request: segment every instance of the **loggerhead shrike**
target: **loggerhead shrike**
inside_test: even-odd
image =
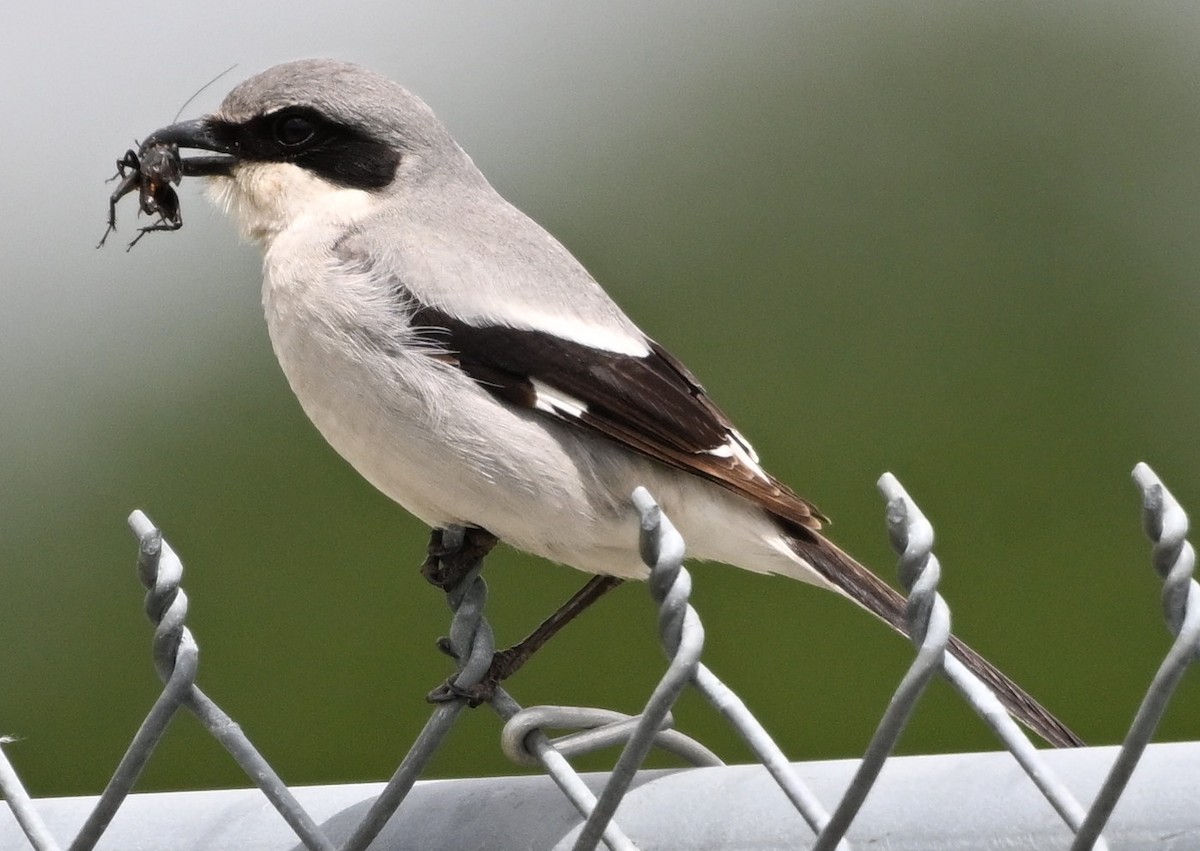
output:
[[[593,574],[644,579],[631,493],[639,484],[650,490],[685,537],[692,556],[763,573],[781,574],[838,592],[903,632],[904,599],[820,534],[822,513],[764,470],[751,446],[686,367],[635,325],[561,243],[498,194],[423,101],[385,77],[349,63],[320,59],[280,64],[236,86],[213,115],[159,129],[143,144],[170,143],[217,154],[183,160],[184,173],[209,176],[212,193],[264,252],[263,304],[273,349],[302,407],[330,444],[373,485],[431,527],[482,527],[512,546]],[[1080,744],[1075,735],[982,657],[955,639],[950,651],[989,685],[1015,715],[1054,745]]]

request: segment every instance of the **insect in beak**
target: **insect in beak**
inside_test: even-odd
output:
[[[228,176],[236,161],[230,145],[220,139],[213,122],[207,119],[197,119],[171,125],[156,131],[135,149],[129,149],[117,163],[117,174],[112,178],[121,180],[109,199],[108,226],[97,247],[103,246],[109,235],[116,230],[116,206],[125,195],[138,191],[140,212],[159,219],[149,225],[139,228],[138,234],[129,244],[127,251],[149,232],[179,230],[182,226],[180,203],[175,188],[185,176]],[[218,152],[215,156],[180,157],[180,147]]]

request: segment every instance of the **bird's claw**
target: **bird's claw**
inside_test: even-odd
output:
[[[461,686],[456,683],[457,674],[430,692],[426,698],[429,703],[440,703],[463,699],[469,707],[474,708],[490,701],[499,685],[519,667],[521,662],[519,651],[514,647],[495,652],[488,669],[478,683],[467,686]],[[437,649],[457,660],[458,655],[451,646],[448,638],[442,637],[437,642]]]
[[[475,708],[490,701],[494,696],[500,682],[489,674],[478,683],[470,686],[459,686],[452,677],[429,693],[425,699],[430,703],[444,703],[464,700],[469,708]]]
[[[448,545],[444,529],[433,529],[427,551],[427,557],[421,567],[422,574],[428,582],[445,591],[455,588],[478,563],[494,548],[498,539],[485,529],[474,527],[464,529],[457,545]]]

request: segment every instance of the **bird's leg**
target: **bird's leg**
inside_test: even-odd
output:
[[[427,552],[427,557],[421,568],[422,574],[431,584],[446,592],[458,586],[469,571],[493,549],[499,540],[487,530],[477,527],[466,527],[461,544],[453,549],[444,545],[444,529],[432,530]]]
[[[618,577],[597,575],[593,577],[578,591],[516,645],[496,652],[484,681],[498,683],[509,677],[524,665],[538,650],[567,624],[609,591],[621,584],[624,580]]]
[[[512,647],[496,652],[487,671],[478,683],[466,688],[456,686],[453,678],[427,696],[431,703],[464,698],[472,708],[490,701],[500,683],[515,673],[548,641],[568,623],[608,592],[622,583],[624,579],[608,576],[594,576],[578,591],[546,619],[525,638]]]

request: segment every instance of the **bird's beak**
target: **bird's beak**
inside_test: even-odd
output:
[[[215,152],[217,156],[197,156],[180,158],[183,176],[231,176],[233,166],[237,163],[236,146],[220,121],[207,117],[173,124],[155,131],[140,145],[142,154],[153,145],[173,144],[181,148],[189,148]]]

